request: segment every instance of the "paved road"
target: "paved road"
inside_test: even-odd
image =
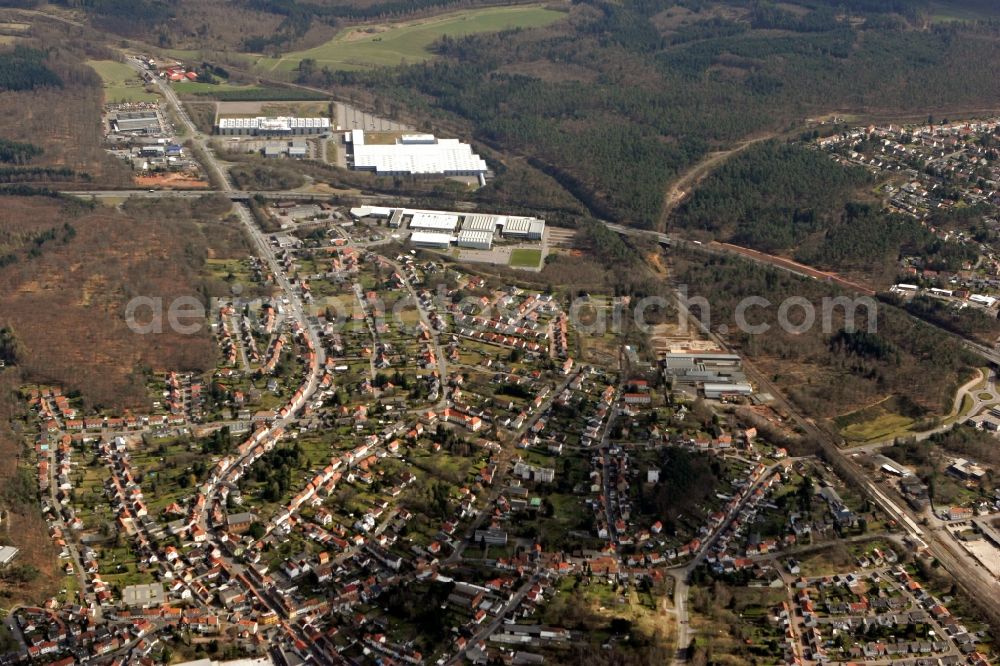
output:
[[[311,343],[315,353],[301,397],[290,409],[288,416],[276,420],[268,429],[267,436],[293,424],[301,410],[316,392],[321,377],[325,354],[318,331],[310,324],[305,307],[276,259],[273,248],[266,235],[261,232],[248,208],[242,202],[235,205],[236,213],[256,247],[258,255],[267,265],[287,301],[286,310],[299,324]],[[203,152],[203,166],[208,172],[213,174],[223,193],[231,194],[234,189],[227,173],[207,145],[205,137],[199,133],[170,87],[157,79],[166,100],[186,127],[194,142]],[[288,634],[306,645],[309,652],[318,663],[327,664],[343,661],[335,652],[332,656],[307,638],[299,626],[282,623]],[[259,600],[280,616],[284,616],[284,609],[272,599],[268,592],[258,590],[246,576],[240,576],[241,580]],[[221,483],[221,479],[209,487],[206,493],[206,510],[202,517],[211,509]],[[240,571],[239,565],[227,557],[223,559],[235,571]],[[215,542],[215,534],[209,533],[211,542]],[[140,69],[138,62],[130,61],[133,66]],[[239,465],[247,456],[233,463]]]
[[[853,451],[840,449],[839,440],[818,425],[813,419],[803,416],[795,405],[790,402],[768,376],[758,371],[748,360],[744,358],[744,369],[749,379],[763,391],[769,392],[809,440],[817,443],[825,459],[832,464],[846,480],[856,486],[879,506],[903,528],[916,543],[922,541],[927,544],[928,550],[960,584],[986,614],[995,621],[1000,621],[1000,610],[995,603],[1000,597],[1000,583],[973,557],[958,546],[948,534],[941,534],[941,526],[925,532],[918,524],[924,516],[914,514],[893,488],[880,488],[851,457]],[[729,349],[725,341],[706,327],[686,309],[683,299],[677,298],[677,305],[682,314],[709,339],[715,341],[723,349]]]
[[[101,608],[93,591],[89,588],[81,555],[77,546],[77,535],[69,527],[64,520],[60,510],[61,506],[57,498],[58,485],[56,475],[57,464],[56,459],[56,445],[50,444],[48,453],[49,497],[52,513],[55,517],[55,523],[60,529],[74,568],[74,573],[78,580],[79,594],[94,610],[96,619],[100,619],[101,613]]]
[[[838,447],[839,442],[809,419],[803,416],[787,401],[770,381],[747,364],[748,373],[758,384],[783,401],[788,412],[805,433],[817,441],[828,459],[836,461],[841,469],[888,513],[900,522],[913,537],[926,539],[930,551],[961,584],[987,607],[1000,597],[1000,586],[976,561],[954,544],[950,536],[941,533],[943,528],[932,523],[932,529],[925,532],[916,525],[920,517],[911,513],[893,491],[878,488]],[[232,185],[225,171],[209,148],[205,137],[199,133],[170,87],[157,79],[157,84],[198,147],[203,151],[206,169],[220,185],[222,193],[238,201],[246,200],[256,193],[237,191]],[[292,312],[300,320],[310,338],[315,336],[306,319],[300,302],[275,262],[270,246],[254,223],[248,209],[238,204],[238,213],[262,255],[272,268],[278,282],[292,300]],[[137,192],[129,190],[113,192],[88,191],[75,193],[86,196],[103,197],[137,196],[160,197],[183,197],[200,196],[205,193],[177,192]],[[661,244],[676,242],[669,235],[653,231],[633,229],[605,221],[607,227],[624,235],[649,237]],[[993,364],[1000,365],[1000,352],[945,331],[962,342],[967,348]],[[302,192],[268,192],[261,195],[271,198],[303,197]],[[767,259],[749,256],[750,259],[790,272],[797,273],[793,268],[783,266]],[[308,396],[315,390],[316,375],[315,370],[310,374]],[[384,201],[393,197],[367,197],[375,201]],[[709,337],[723,343],[711,331],[705,331]],[[315,200],[332,197],[314,196]],[[316,343],[317,353],[322,348]]]
[[[501,612],[467,641],[467,649],[486,639],[496,631],[503,622],[505,616],[514,609],[518,607],[532,586],[537,583],[540,578],[539,574],[535,573],[520,587],[511,599],[504,607]],[[458,650],[450,659],[444,662],[448,666],[461,662],[466,650]]]
[[[675,578],[674,603],[678,625],[678,649],[673,664],[683,664],[693,636],[689,623],[687,600],[689,589],[687,581],[694,570],[702,564],[711,548],[743,510],[754,494],[754,490],[768,479],[778,467],[783,467],[785,463],[774,463],[766,468],[759,477],[749,488],[733,511],[729,513],[720,525],[705,541],[694,558],[680,567],[668,571]]]
[[[926,431],[907,433],[882,440],[851,447],[847,451],[851,453],[874,453],[884,448],[891,446],[901,437],[922,441],[932,436],[949,430],[956,425],[964,422],[973,415],[979,413],[983,408],[991,406],[998,402],[995,385],[996,373],[992,369],[988,371],[987,383],[984,388],[975,388],[983,381],[982,372],[957,390],[952,409],[946,420],[954,418],[955,420],[935,427]],[[961,414],[961,405],[967,395],[972,399],[972,406],[965,414]],[[980,399],[980,393],[991,393],[992,398],[988,400]]]

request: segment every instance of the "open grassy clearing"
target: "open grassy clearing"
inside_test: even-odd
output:
[[[89,60],[85,63],[96,71],[103,81],[105,102],[109,103],[120,102],[133,102],[156,101],[157,97],[154,93],[147,92],[143,82],[134,69],[123,63],[111,60]]]
[[[511,251],[509,263],[510,267],[520,267],[535,268],[539,266],[541,259],[541,250],[532,248],[519,248]]]
[[[989,0],[968,0],[964,2],[932,2],[928,9],[929,18],[933,22],[972,21],[995,17],[996,5]]]
[[[444,36],[457,37],[483,32],[495,32],[513,28],[528,28],[545,26],[563,17],[564,13],[546,8],[540,5],[529,6],[493,7],[449,13],[430,18],[399,23],[354,27],[343,31],[327,43],[311,49],[291,53],[279,58],[262,58],[256,62],[259,68],[268,71],[294,71],[303,59],[314,59],[319,68],[344,69],[362,69],[425,61],[434,55],[427,48],[436,40]]]
[[[251,85],[224,83],[209,83],[194,81],[180,81],[172,84],[173,89],[180,95],[207,95],[235,91],[251,92],[261,90],[259,86]]]
[[[852,442],[867,442],[880,439],[886,439],[894,434],[905,432],[913,423],[912,419],[896,414],[886,412],[870,420],[845,427],[841,432],[845,439]]]

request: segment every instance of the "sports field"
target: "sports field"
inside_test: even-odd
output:
[[[353,70],[420,62],[434,56],[427,47],[442,36],[457,37],[480,32],[494,32],[512,28],[527,28],[545,26],[565,16],[563,12],[548,9],[540,5],[522,5],[506,7],[493,7],[448,13],[434,17],[388,24],[356,26],[342,31],[327,43],[311,49],[290,53],[279,58],[260,58],[255,65],[260,69],[270,71],[294,71],[303,59],[314,59],[318,68],[328,67],[335,70]]]
[[[542,253],[540,249],[524,248],[518,248],[511,251],[509,263],[510,267],[531,268],[537,268],[541,261]]]
[[[111,60],[90,60],[85,63],[95,70],[103,81],[105,98],[106,103],[137,101],[156,101],[157,95],[145,91],[143,82],[136,71],[124,63]]]

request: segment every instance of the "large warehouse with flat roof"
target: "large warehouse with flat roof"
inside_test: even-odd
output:
[[[414,246],[436,249],[447,249],[450,245],[454,237],[449,234],[441,233],[415,231],[410,234],[410,241]]]
[[[502,216],[487,214],[467,214],[462,224],[462,230],[471,231],[484,231],[495,232],[497,228],[501,223]]]
[[[217,122],[217,134],[229,136],[288,136],[319,135],[330,131],[330,119],[325,117],[300,117],[292,116],[262,117],[248,118],[219,118]]]
[[[471,230],[461,230],[457,236],[457,244],[459,247],[475,249],[488,250],[492,248],[493,237],[493,233],[489,231]]]
[[[429,135],[408,135],[402,137],[392,144],[366,144],[364,131],[355,129],[344,137],[350,143],[354,169],[374,172],[380,175],[431,175],[454,176],[479,176],[486,173],[487,165],[481,157],[473,152],[471,146],[456,139],[442,139]]]
[[[409,223],[409,227],[413,229],[426,229],[438,231],[447,231],[452,232],[457,228],[459,220],[459,215],[444,213],[416,211],[413,214]]]
[[[154,111],[144,111],[124,112],[125,111],[116,113],[111,121],[112,127],[115,132],[125,134],[156,134],[161,132],[162,128],[158,112]]]
[[[512,238],[521,238],[531,240],[541,240],[544,230],[545,222],[536,218],[530,217],[508,217],[502,223],[502,236]]]

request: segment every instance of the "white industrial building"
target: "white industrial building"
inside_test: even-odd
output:
[[[0,566],[4,566],[8,564],[12,561],[19,551],[18,548],[11,546],[0,546]]]
[[[408,227],[415,229],[427,229],[437,231],[445,231],[454,232],[458,225],[459,216],[456,214],[421,211],[414,211]]]
[[[528,240],[540,241],[544,235],[545,221],[534,217],[510,216],[495,214],[382,207],[365,205],[350,209],[351,215],[357,219],[368,217],[388,220],[388,226],[392,228],[407,226],[416,233],[422,231],[442,233],[447,232],[453,241],[457,240],[461,247],[491,249],[494,235],[499,228],[503,237],[520,241]],[[453,237],[458,229],[457,239]]]
[[[502,228],[502,236],[510,238],[518,238],[530,240],[541,240],[544,230],[545,222],[536,218],[530,217],[507,217],[501,222]]]
[[[229,136],[284,136],[317,135],[329,132],[331,126],[329,117],[302,117],[290,116],[268,117],[259,116],[250,118],[219,118],[216,127],[217,134]]]
[[[462,230],[469,231],[488,231],[492,233],[496,231],[497,227],[500,225],[502,216],[487,214],[470,214],[465,216],[462,226]]]
[[[417,231],[413,231],[410,236],[410,241],[414,246],[435,249],[447,249],[455,238],[451,234]]]
[[[487,170],[487,165],[481,157],[473,152],[471,146],[456,139],[441,139],[428,134],[405,135],[392,144],[369,144],[365,142],[364,131],[355,129],[345,135],[345,140],[350,143],[354,169],[374,172],[380,175],[432,175],[455,176],[483,176]]]
[[[392,214],[394,209],[387,207],[363,205],[365,206],[353,207],[350,211],[351,215],[357,219],[368,217],[379,218],[389,218]],[[405,209],[402,209],[404,214],[406,214]]]
[[[458,233],[457,240],[458,247],[485,250],[492,249],[493,235],[492,231],[472,230],[463,230]]]
[[[753,394],[753,387],[748,383],[710,383],[706,382],[703,387],[704,393],[706,399],[718,399],[730,396],[748,396]]]

